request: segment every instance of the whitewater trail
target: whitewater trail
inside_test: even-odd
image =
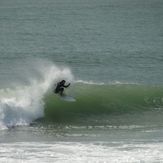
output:
[[[37,79],[38,78],[31,79],[29,75],[30,84],[27,86],[22,86],[18,85],[17,87],[13,89],[9,88],[5,89],[0,89],[0,129],[4,129],[9,127],[21,125],[29,125],[32,121],[36,120],[36,119],[44,116],[44,103],[43,98],[46,92],[53,89],[55,83],[60,80],[64,79],[71,82],[73,80],[73,76],[69,68],[62,67],[62,68],[58,67],[53,64],[46,65],[40,64],[42,65],[38,67],[34,67],[41,78]]]

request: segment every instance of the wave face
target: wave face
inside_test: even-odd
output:
[[[65,67],[60,68],[50,63],[40,62],[40,64],[38,64],[32,67],[33,71],[31,73],[35,72],[36,74],[34,75],[39,76],[39,78],[35,78],[28,76],[27,77],[29,80],[29,84],[25,86],[20,86],[20,84],[14,87],[13,89],[11,88],[0,89],[0,128],[3,129],[13,126],[22,125],[27,125],[31,123],[33,121],[39,118],[44,116],[44,107],[45,103],[43,100],[45,93],[52,89],[52,88],[54,84],[55,83],[62,78],[66,79],[64,80],[72,81],[73,77],[70,70],[67,68],[63,68]]]
[[[81,83],[77,83],[68,90],[67,94],[74,96],[76,98],[76,102],[69,102],[63,101],[58,97],[51,94],[46,95],[45,99],[45,118],[55,121],[71,120],[74,118],[88,117],[91,115],[98,115],[98,116],[102,115],[119,114],[135,112],[139,112],[149,110],[161,109],[163,106],[163,91],[162,86],[150,86],[131,84],[99,84],[83,82]]]

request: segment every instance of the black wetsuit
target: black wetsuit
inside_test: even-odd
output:
[[[70,87],[68,86],[71,84],[65,85],[63,84],[66,82],[61,82],[57,83],[57,85],[54,91],[56,94],[60,93],[58,94],[63,95],[64,88]]]

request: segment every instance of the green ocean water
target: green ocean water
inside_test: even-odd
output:
[[[163,77],[162,73],[163,69],[163,0],[27,0],[0,0],[0,145],[0,162],[87,162],[162,162],[163,158],[162,152],[163,148],[162,138],[163,128]],[[61,100],[59,96],[55,95],[53,91],[56,83],[63,78],[72,85],[67,89],[65,93],[75,98],[77,102],[68,102]]]

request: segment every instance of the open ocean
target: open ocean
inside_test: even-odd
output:
[[[158,163],[163,162],[163,0],[0,0],[0,163],[117,163]],[[77,102],[69,102],[61,100],[53,91],[56,83],[63,79],[72,85],[65,90],[66,94],[74,97]]]

